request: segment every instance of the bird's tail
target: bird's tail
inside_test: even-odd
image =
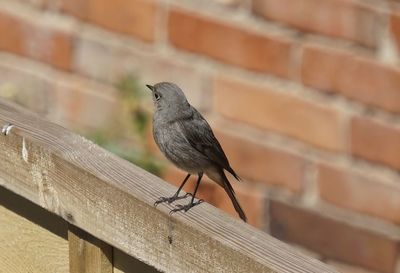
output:
[[[247,222],[247,218],[236,197],[234,190],[231,185],[224,172],[221,169],[220,175],[222,179],[223,185],[224,188],[231,200],[236,211],[240,217],[244,222]]]

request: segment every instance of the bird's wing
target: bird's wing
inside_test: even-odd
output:
[[[230,172],[233,176],[239,180],[239,178],[230,166],[227,158],[220,144],[214,135],[210,126],[207,122],[195,108],[191,108],[193,109],[193,116],[183,119],[177,121],[179,128],[186,139],[190,144],[194,148],[209,159],[222,168]]]

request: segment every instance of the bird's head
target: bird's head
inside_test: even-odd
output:
[[[161,82],[154,85],[155,86],[149,85],[145,85],[150,89],[152,93],[152,97],[156,110],[164,110],[171,109],[167,111],[176,110],[182,110],[190,106],[183,92],[176,84],[168,82]]]

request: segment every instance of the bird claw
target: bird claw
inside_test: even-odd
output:
[[[176,208],[171,210],[169,213],[171,215],[176,212],[180,211],[184,211],[186,212],[193,207],[200,204],[204,202],[204,200],[203,199],[199,199],[198,201],[191,203],[190,203],[186,205],[182,205],[180,204],[176,205]]]
[[[155,208],[158,204],[168,202],[166,203],[170,204],[175,201],[178,200],[184,199],[188,197],[193,195],[190,193],[186,193],[185,195],[181,196],[175,195],[171,197],[161,197],[156,201],[154,203]]]

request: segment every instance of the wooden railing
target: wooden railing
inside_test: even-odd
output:
[[[152,205],[158,197],[173,195],[175,188],[136,166],[108,152],[85,139],[59,126],[46,121],[4,100],[0,100],[0,126],[9,124],[7,135],[0,135],[0,261],[0,272],[135,272],[153,272],[157,270],[174,273],[187,272],[215,273],[222,272],[297,272],[336,272],[324,264],[295,251],[289,246],[205,203],[195,207],[188,212],[169,215],[171,205],[163,204],[156,208]]]

